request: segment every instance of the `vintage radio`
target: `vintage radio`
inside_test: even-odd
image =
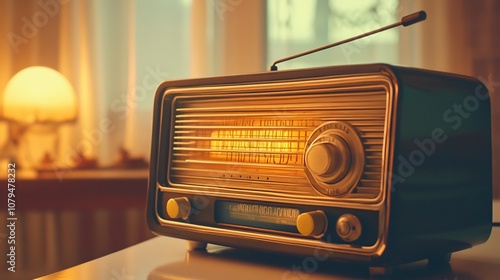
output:
[[[161,84],[155,96],[150,178],[148,194],[147,217],[150,228],[156,233],[190,240],[191,248],[201,248],[208,243],[309,256],[326,256],[333,260],[364,262],[375,270],[403,263],[424,259],[447,261],[451,253],[487,241],[491,230],[492,212],[492,175],[490,105],[488,91],[481,82],[473,78],[419,69],[398,67],[384,64],[371,64],[282,71],[243,75],[171,81]]]

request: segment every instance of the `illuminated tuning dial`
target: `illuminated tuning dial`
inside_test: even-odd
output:
[[[351,242],[356,240],[360,237],[362,230],[361,224],[359,220],[356,216],[349,214],[345,214],[340,216],[336,223],[336,229],[337,233],[343,240],[347,242]]]
[[[188,218],[191,211],[191,207],[189,199],[185,197],[179,197],[177,198],[173,198],[169,199],[166,205],[166,210],[169,217],[173,219],[180,219],[178,218],[185,220]]]
[[[318,210],[318,211],[307,212],[300,214],[297,218],[296,222],[296,226],[299,232],[300,233],[305,236],[318,236],[322,235],[325,231],[327,226],[327,218],[323,211]]]

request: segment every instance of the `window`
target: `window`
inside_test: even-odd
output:
[[[397,0],[384,1],[380,0],[347,1],[333,0],[317,0],[311,1],[289,0],[270,0],[267,7],[268,11],[267,16],[268,27],[267,44],[267,62],[270,66],[274,60],[285,57],[361,34],[397,21]],[[281,67],[287,69],[320,66],[381,62],[394,64],[398,63],[398,29],[393,29],[305,57],[283,63]]]

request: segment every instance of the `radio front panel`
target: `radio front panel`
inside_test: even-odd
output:
[[[300,205],[289,203],[278,203],[257,201],[245,199],[237,199],[181,193],[173,193],[165,192],[160,199],[160,205],[166,205],[171,201],[182,197],[190,201],[189,218],[185,220],[181,219],[172,219],[164,206],[158,208],[159,214],[164,225],[188,229],[201,234],[207,230],[212,231],[220,236],[247,238],[251,236],[259,236],[259,238],[279,243],[282,237],[293,241],[297,244],[302,244],[308,246],[326,246],[326,248],[338,248],[350,245],[358,248],[342,248],[360,251],[372,251],[378,246],[379,236],[380,212],[372,210],[308,205]],[[325,222],[321,232],[304,235],[297,227],[297,220],[302,213],[320,213],[324,214],[324,220],[315,223]],[[337,232],[337,223],[338,219],[349,219],[345,222],[360,220],[356,232],[343,235],[342,232]],[[189,208],[181,202],[179,206],[184,210]]]

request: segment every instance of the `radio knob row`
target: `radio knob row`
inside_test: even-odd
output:
[[[297,217],[296,224],[297,229],[303,236],[320,237],[326,232],[328,224],[328,220],[324,212],[320,210],[307,212],[301,214]],[[361,224],[358,218],[351,214],[345,214],[340,216],[336,223],[336,232],[344,241],[349,242],[355,241],[360,237],[362,229]],[[176,198],[172,198],[167,201],[166,210],[168,216],[173,219],[178,219],[187,220],[191,211],[191,207],[189,199],[185,197],[180,197]]]

